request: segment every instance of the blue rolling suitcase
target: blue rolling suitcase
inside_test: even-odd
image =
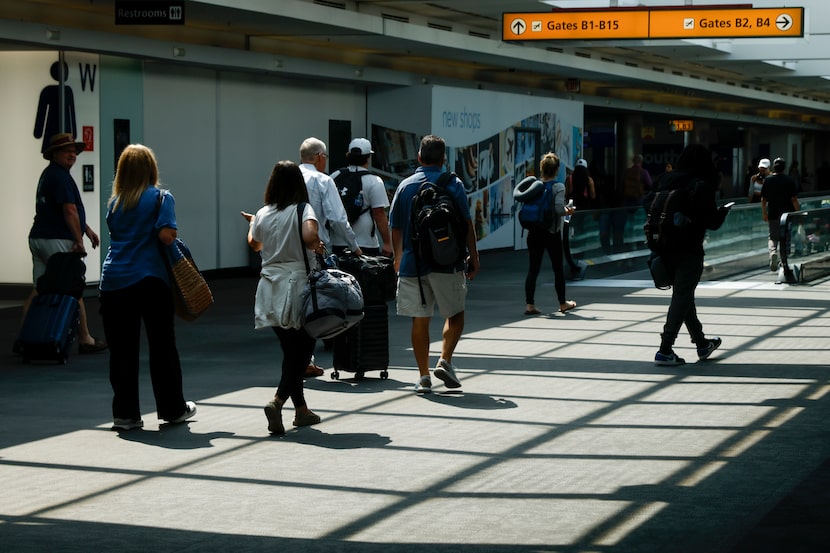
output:
[[[379,370],[381,379],[388,379],[389,349],[388,324],[388,313],[387,304],[364,306],[364,318],[356,325],[334,338],[333,369],[331,379],[339,379],[341,370],[355,373],[355,379],[363,379],[365,371]]]
[[[18,337],[24,364],[34,360],[55,360],[65,365],[68,361],[69,349],[76,337],[77,328],[79,323],[79,304],[77,299],[71,295],[53,294],[41,294],[34,297],[21,327]]]

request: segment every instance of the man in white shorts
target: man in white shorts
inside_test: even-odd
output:
[[[428,393],[432,390],[429,366],[429,325],[437,303],[440,315],[445,319],[441,353],[433,374],[445,383],[448,389],[462,387],[451,358],[463,332],[465,301],[467,289],[466,279],[473,279],[479,270],[479,260],[475,230],[469,211],[463,182],[456,177],[448,182],[447,188],[467,226],[466,243],[468,257],[449,269],[439,270],[426,262],[416,260],[411,241],[413,196],[424,182],[436,182],[443,171],[446,149],[444,139],[430,134],[422,139],[418,157],[421,165],[414,174],[401,182],[396,191],[390,211],[390,219],[396,271],[398,275],[397,315],[412,317],[411,341],[420,377],[414,388],[416,393]]]
[[[100,242],[97,234],[87,225],[85,212],[78,187],[69,171],[85,147],[85,142],[76,142],[71,133],[60,133],[51,137],[48,146],[43,153],[43,157],[50,162],[39,178],[36,200],[36,213],[29,237],[29,246],[32,254],[34,286],[23,307],[23,318],[25,318],[32,301],[37,294],[37,280],[45,273],[47,261],[52,254],[59,252],[79,252],[85,255],[84,237],[89,239],[93,248],[97,248]],[[97,353],[107,348],[106,342],[93,338],[88,329],[84,300],[79,298],[80,318],[78,332],[79,354]],[[20,344],[15,342],[12,349],[16,353],[20,353]]]

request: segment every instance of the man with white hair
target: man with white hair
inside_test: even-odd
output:
[[[309,202],[319,220],[318,233],[320,238],[325,244],[330,252],[332,247],[332,233],[336,233],[344,238],[351,249],[358,255],[362,255],[362,251],[357,242],[355,234],[349,223],[347,215],[339,196],[336,184],[324,171],[326,167],[328,155],[326,145],[321,139],[310,137],[303,141],[300,147],[301,170],[308,190]],[[323,369],[316,365],[312,355],[304,377],[315,377],[324,375]]]
[[[350,224],[345,210],[339,197],[336,185],[332,179],[324,172],[328,157],[326,145],[323,141],[314,137],[310,137],[304,140],[300,147],[301,169],[308,191],[309,201],[319,221],[319,236],[331,252],[331,233],[335,232],[342,236],[356,254],[361,255],[362,253]]]

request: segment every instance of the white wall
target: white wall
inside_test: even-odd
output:
[[[246,266],[248,262],[245,221],[239,215],[239,210],[256,211],[261,205],[266,182],[274,165],[279,160],[299,161],[299,145],[306,137],[315,136],[327,142],[329,119],[353,119],[353,128],[362,130],[365,117],[365,97],[361,88],[350,85],[282,79],[271,76],[226,72],[153,63],[145,66],[145,142],[157,153],[162,180],[174,194],[180,235],[189,245],[201,270]]]
[[[48,163],[41,155],[41,139],[35,137],[35,120],[42,90],[48,86],[57,86],[58,82],[50,76],[50,66],[58,60],[58,52],[0,52],[0,72],[4,76],[0,81],[0,119],[3,123],[3,131],[0,135],[0,158],[4,175],[2,184],[3,215],[0,219],[0,233],[3,237],[0,253],[0,283],[27,284],[32,282],[32,266],[28,243],[28,237],[35,211],[35,198],[39,176]],[[92,149],[81,154],[71,172],[80,189],[88,224],[98,235],[102,234],[99,210],[101,194],[99,105],[98,90],[100,75],[97,55],[69,52],[65,58],[69,71],[66,85],[73,91],[78,135],[82,133],[82,127],[91,127],[94,135]],[[87,281],[94,282],[100,278],[100,250],[94,250],[87,239]],[[95,174],[94,191],[82,192],[82,165],[93,165]],[[94,71],[95,81],[89,79],[82,83],[81,69]]]

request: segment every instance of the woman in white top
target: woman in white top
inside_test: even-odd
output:
[[[323,244],[319,237],[317,217],[308,202],[308,193],[302,173],[297,165],[289,161],[280,161],[275,166],[266,187],[264,198],[265,205],[254,215],[243,211],[241,215],[249,221],[248,242],[252,250],[261,252],[262,262],[261,276],[257,289],[255,304],[255,329],[272,327],[280,342],[283,353],[282,374],[275,396],[265,407],[269,432],[277,436],[285,433],[280,410],[287,399],[291,398],[295,411],[294,426],[307,426],[320,422],[320,417],[311,411],[306,404],[303,391],[303,376],[316,343],[301,326],[300,318],[301,308],[300,295],[307,280],[304,256],[323,252]]]

